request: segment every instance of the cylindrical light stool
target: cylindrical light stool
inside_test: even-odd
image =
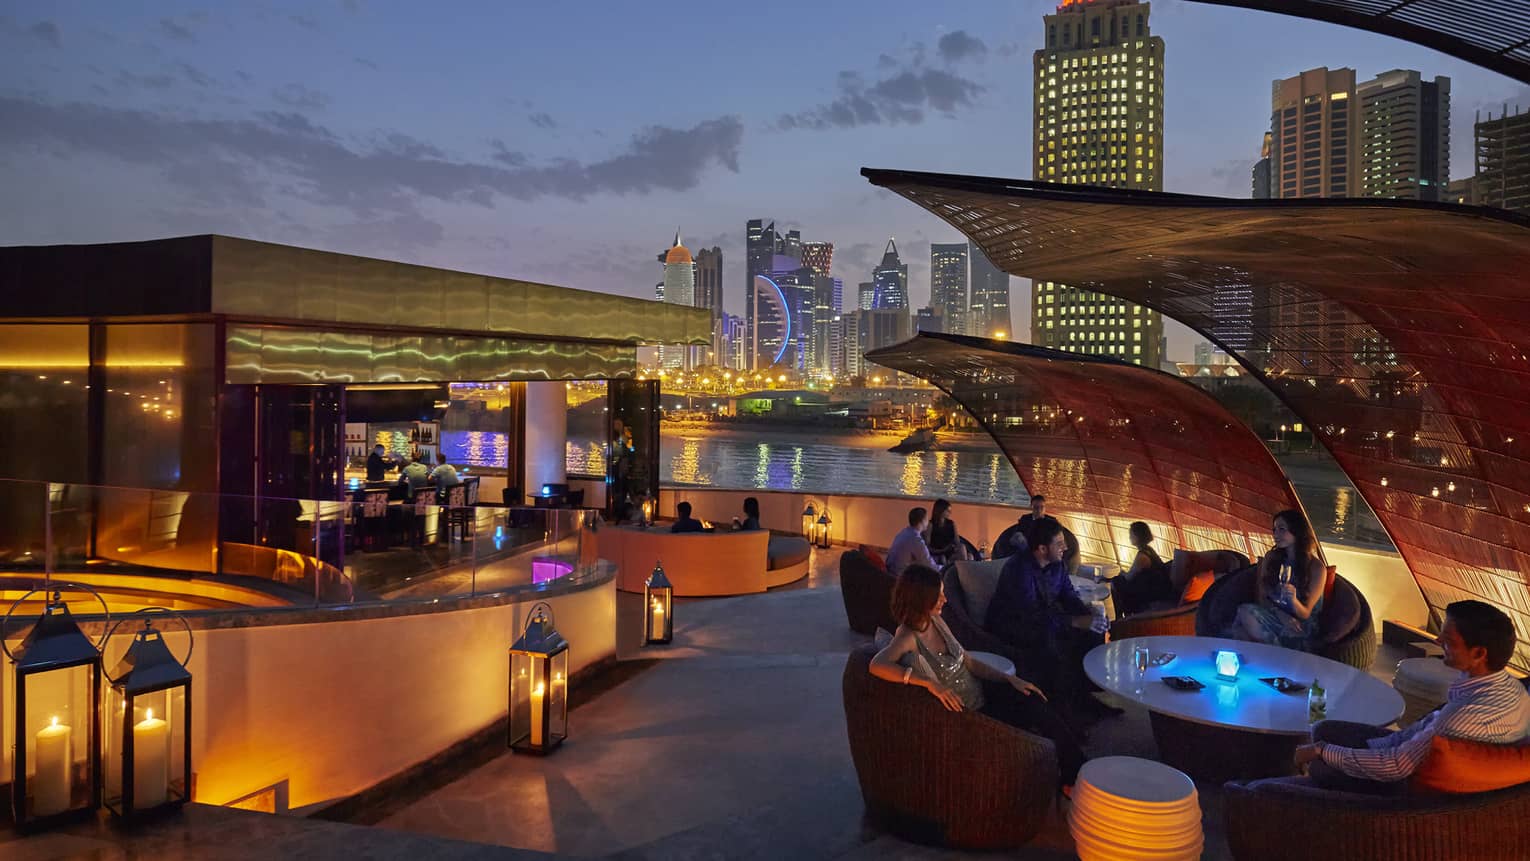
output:
[[[1198,795],[1193,781],[1182,772],[1161,763],[1135,757],[1113,756],[1091,760],[1084,765],[1075,784],[1069,826],[1080,861],[1182,861],[1199,859],[1204,844]]]
[[[1450,686],[1461,677],[1460,671],[1449,668],[1439,658],[1409,658],[1398,662],[1392,686],[1402,695],[1405,702],[1405,712],[1398,722],[1399,726],[1406,727],[1447,701]]]

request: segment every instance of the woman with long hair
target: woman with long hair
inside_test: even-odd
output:
[[[1015,675],[1003,673],[971,657],[953,635],[939,615],[946,601],[939,572],[927,566],[916,563],[905,568],[895,581],[890,610],[900,625],[889,644],[874,656],[869,669],[874,676],[895,683],[916,685],[927,690],[951,711],[979,711],[1001,721],[1051,739],[1056,747],[1062,786],[1071,787],[1084,760],[1078,740],[1035,685]]]
[[[942,565],[967,558],[965,549],[959,537],[955,522],[950,517],[951,503],[945,499],[937,499],[932,506],[926,537],[926,543],[933,558]]]
[[[1129,532],[1130,540],[1138,552],[1130,569],[1122,575],[1111,580],[1113,602],[1118,614],[1127,615],[1142,611],[1154,602],[1175,600],[1178,596],[1174,592],[1168,566],[1151,545],[1154,537],[1148,524],[1142,521],[1130,523]]]
[[[1275,547],[1263,556],[1258,567],[1255,602],[1240,605],[1228,636],[1310,652],[1314,641],[1323,598],[1325,572],[1311,525],[1299,510],[1280,511],[1273,519],[1272,531]]]

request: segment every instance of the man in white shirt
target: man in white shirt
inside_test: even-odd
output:
[[[461,480],[455,468],[447,462],[443,452],[439,457],[439,465],[432,470],[429,476],[430,481],[440,488],[448,488],[460,484]]]
[[[1440,638],[1446,665],[1465,674],[1451,686],[1446,705],[1407,727],[1394,733],[1366,725],[1340,721],[1324,721],[1313,727],[1313,742],[1297,749],[1296,765],[1310,767],[1309,777],[1320,786],[1354,792],[1389,793],[1400,791],[1428,754],[1435,735],[1490,744],[1518,744],[1530,736],[1530,696],[1521,682],[1504,671],[1517,645],[1514,625],[1506,614],[1485,602],[1466,600],[1448,605]]]
[[[910,510],[908,517],[909,525],[896,534],[887,553],[886,560],[887,572],[895,576],[910,564],[917,563],[925,565],[938,571],[940,567],[933,559],[922,535],[927,517],[927,510],[921,507],[916,507]]]

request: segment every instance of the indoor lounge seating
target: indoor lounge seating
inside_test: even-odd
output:
[[[1313,651],[1318,655],[1361,669],[1368,669],[1375,660],[1378,642],[1369,604],[1359,590],[1329,567],[1323,606],[1320,612],[1318,645]],[[1195,634],[1199,636],[1218,636],[1232,624],[1239,605],[1255,601],[1257,568],[1251,567],[1216,580],[1203,597],[1195,613]]]
[[[840,585],[849,627],[856,632],[871,637],[879,627],[890,632],[895,631],[897,626],[891,615],[891,595],[895,580],[876,559],[861,550],[849,549],[841,555],[839,565]]]
[[[872,677],[868,669],[877,646],[867,643],[849,653],[841,686],[850,749],[869,820],[876,827],[913,842],[959,848],[992,850],[1017,847],[1031,840],[1042,828],[1055,804],[1058,770],[1053,742],[978,713],[950,712],[924,688],[895,684]]]
[[[1215,580],[1223,576],[1249,567],[1249,561],[1243,554],[1230,550],[1195,551],[1175,550],[1170,566],[1170,581],[1179,597],[1176,601],[1155,603],[1142,611],[1118,618],[1111,624],[1111,637],[1116,640],[1145,636],[1190,636],[1195,634],[1196,611],[1202,598]]]
[[[606,526],[597,533],[600,557],[614,562],[618,568],[617,588],[630,592],[643,592],[643,584],[656,564],[661,563],[677,597],[719,596],[758,593],[795,581],[807,575],[811,550],[806,539],[772,535],[765,530],[671,533],[667,524],[651,528]]]

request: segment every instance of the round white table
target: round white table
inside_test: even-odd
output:
[[[1327,718],[1384,726],[1402,716],[1406,704],[1395,689],[1364,671],[1312,654],[1267,645],[1215,638],[1173,636],[1133,638],[1108,643],[1091,650],[1084,658],[1084,671],[1097,685],[1149,709],[1162,760],[1198,778],[1221,779],[1289,774],[1294,769],[1290,754],[1310,736],[1307,691],[1281,693],[1259,679],[1283,676],[1307,686],[1316,678],[1327,691]],[[1133,649],[1145,644],[1153,655],[1174,651],[1176,658],[1163,666],[1149,666],[1141,683],[1143,694],[1137,696]],[[1214,656],[1218,650],[1235,651],[1242,657],[1236,680],[1222,680],[1215,671]],[[1190,676],[1206,686],[1200,691],[1178,691],[1161,682],[1164,676]]]
[[[968,655],[975,660],[988,666],[1005,675],[1015,675],[1016,667],[1010,659],[999,654],[981,651],[968,651]]]
[[[1096,583],[1092,577],[1073,575],[1070,579],[1079,597],[1086,603],[1102,603],[1106,606],[1107,619],[1115,619],[1113,600],[1113,595],[1110,584],[1106,582]]]

